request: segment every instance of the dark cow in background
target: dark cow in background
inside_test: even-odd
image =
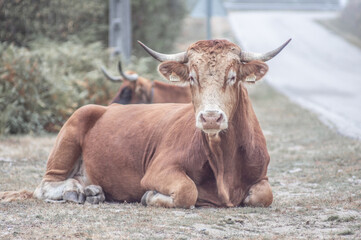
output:
[[[122,70],[121,63],[120,60],[118,64],[118,68],[120,75],[119,77],[112,76],[106,71],[104,67],[101,68],[102,71],[107,78],[108,79],[114,82],[121,82],[122,84],[113,100],[112,99],[111,103],[127,104],[138,104],[143,103],[147,104],[154,103],[188,103],[191,101],[191,97],[190,88],[187,86],[182,86],[172,85],[158,81],[152,81],[148,79],[141,77],[137,74],[130,71],[125,74]]]
[[[243,51],[236,45],[226,40],[208,40],[197,42],[191,45],[186,52],[172,55],[160,54],[142,45],[152,56],[162,62],[159,66],[160,73],[168,80],[191,84],[192,103],[186,104],[112,105],[107,107],[90,105],[78,109],[65,124],[61,130],[48,160],[47,169],[42,181],[33,193],[15,192],[2,193],[2,198],[33,196],[48,201],[70,201],[80,203],[86,202],[97,203],[105,200],[112,201],[141,202],[145,205],[165,207],[175,207],[190,208],[194,206],[232,207],[239,206],[268,206],[274,201],[267,175],[268,164],[270,160],[265,139],[252,107],[246,88],[244,83],[258,81],[266,74],[268,67],[264,62],[274,57],[287,45],[290,40],[278,48],[265,54],[257,54]]]

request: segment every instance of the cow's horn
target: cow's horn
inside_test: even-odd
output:
[[[139,41],[137,42],[154,58],[161,62],[168,61],[175,61],[183,63],[187,62],[187,57],[186,52],[183,52],[175,54],[165,54],[159,53],[151,49],[141,42]]]
[[[245,62],[249,62],[255,60],[257,60],[265,62],[271,59],[277,55],[278,53],[282,51],[282,49],[293,39],[290,39],[276,49],[274,50],[263,54],[259,53],[255,53],[242,51],[240,57],[241,57],[241,61]]]
[[[104,67],[101,67],[101,69],[106,78],[112,81],[117,82],[121,81],[124,79],[121,77],[116,77],[112,76],[106,71]]]
[[[129,74],[123,73],[121,65],[121,61],[119,61],[118,64],[118,69],[121,76],[130,81],[136,81],[138,78],[139,77],[138,74]]]

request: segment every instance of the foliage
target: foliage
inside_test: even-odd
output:
[[[3,42],[13,43],[19,46],[28,46],[29,42],[39,37],[44,37],[59,41],[64,41],[75,35],[85,43],[89,43],[97,41],[102,41],[104,45],[107,43],[107,30],[108,32],[107,17],[108,1],[96,0],[79,1],[59,0],[2,0],[0,3],[0,41]]]
[[[117,59],[109,60],[109,55],[104,49],[108,41],[108,1],[96,0],[79,1],[61,0],[0,0],[0,134],[37,132],[46,131],[57,131],[74,110],[83,105],[90,103],[102,104],[106,105],[118,88],[118,84],[105,81],[99,67],[104,65],[116,72]],[[132,0],[133,38],[134,50],[138,39],[143,41],[153,48],[166,52],[170,50],[186,13],[185,4],[182,0],[166,0],[148,1]],[[123,68],[137,71],[140,75],[153,79],[160,77],[156,72],[156,62],[137,47],[146,58],[132,57],[132,64]]]
[[[57,41],[67,41],[75,36],[86,44],[94,42],[101,42],[103,46],[107,46],[108,42],[108,1],[98,0],[77,1],[63,0],[0,0],[0,42],[4,42],[13,43],[18,46],[29,46],[30,42],[36,39],[45,37]],[[148,44],[155,49],[160,49],[166,52],[171,50],[174,41],[178,35],[184,17],[186,13],[186,9],[184,1],[178,0],[161,0],[153,1],[131,0],[132,18],[132,35],[134,51],[135,55],[146,55],[138,46],[136,41],[140,40]]]
[[[182,21],[186,14],[187,10],[186,11],[185,1],[175,0],[162,0],[152,1],[132,0],[132,14],[133,46],[139,45],[135,41],[140,40],[153,48],[162,52],[167,52],[172,50],[173,44],[180,32],[183,23]],[[144,51],[140,48],[134,48],[135,55],[145,55]]]
[[[79,107],[89,103],[107,105],[114,96],[120,84],[106,81],[100,70],[100,66],[107,66],[116,76],[118,59],[108,60],[109,54],[102,49],[99,42],[83,46],[80,41],[75,39],[61,44],[44,39],[29,44],[32,50],[22,47],[0,43],[0,134],[8,134],[50,131],[58,131],[71,114]],[[133,57],[130,65],[123,68],[133,70],[141,75],[153,79],[159,77],[154,65],[155,61],[151,57],[145,58],[139,58]]]
[[[25,48],[19,48],[13,45],[0,44],[0,112],[2,113],[0,119],[0,133],[19,133],[40,132],[44,130],[51,131],[59,130],[63,123],[71,114],[74,110],[87,103],[107,104],[112,95],[110,83],[106,82],[98,69],[104,63],[107,56],[106,52],[102,52],[99,42],[84,47],[81,45],[69,42],[59,45],[52,42],[44,41],[40,43],[37,43],[34,51],[30,51]]]
[[[0,49],[1,55],[0,84],[0,109],[1,113],[0,124],[0,133],[11,133],[37,131],[42,128],[46,121],[50,121],[51,113],[47,112],[45,107],[50,97],[50,91],[51,85],[41,74],[39,67],[39,61],[25,49],[18,49],[13,46],[9,46],[1,45]]]

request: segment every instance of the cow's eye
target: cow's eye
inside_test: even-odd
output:
[[[195,81],[192,75],[191,77],[190,75],[189,79],[189,83],[192,85],[196,84],[195,83]]]
[[[233,76],[229,78],[227,82],[228,82],[229,85],[233,85],[235,83],[236,79],[236,78],[237,77]]]
[[[229,71],[227,80],[227,84],[229,85],[233,85],[236,81],[236,75],[235,71],[231,70],[232,71]]]

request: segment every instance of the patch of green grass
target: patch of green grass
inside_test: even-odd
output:
[[[344,218],[343,219],[342,217],[341,222],[351,222],[356,220],[356,218],[352,216]]]
[[[340,236],[342,236],[353,235],[354,233],[354,232],[350,230],[346,230],[337,234]]]
[[[327,221],[338,221],[340,219],[339,216],[332,216],[328,217]]]
[[[356,220],[356,217],[352,216],[344,217],[342,218],[336,215],[335,215],[328,217],[326,221],[330,221],[343,222],[352,222]]]

